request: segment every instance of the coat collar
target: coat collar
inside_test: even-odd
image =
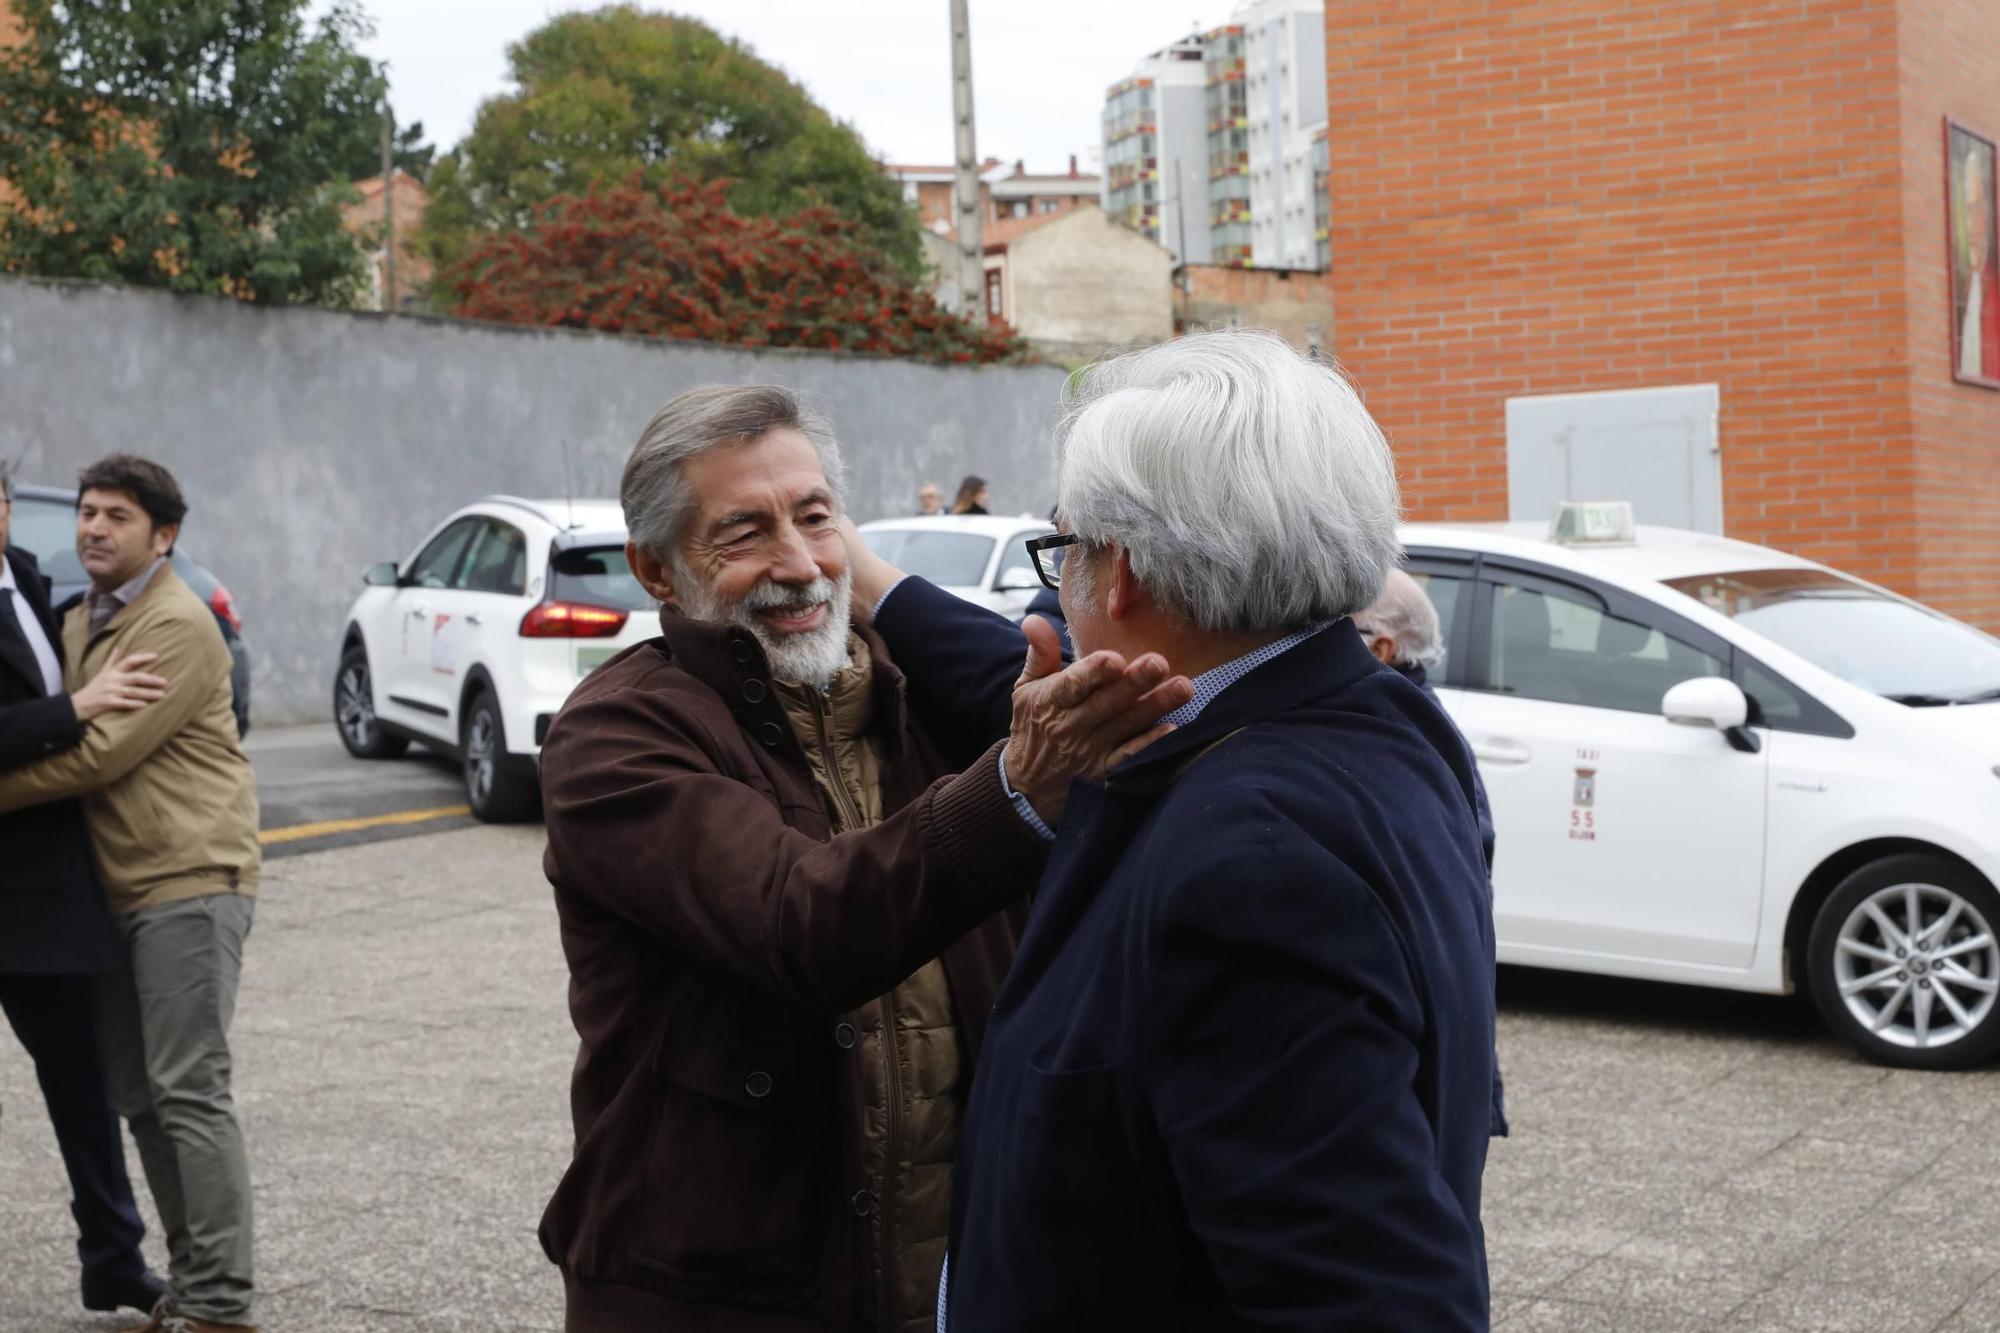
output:
[[[1341,690],[1382,667],[1365,646],[1350,618],[1342,618],[1229,685],[1194,719],[1107,774],[1107,786],[1131,790],[1153,789],[1173,780],[1182,766],[1201,750],[1246,727],[1289,711],[1308,701]]]
[[[761,643],[745,628],[693,620],[672,606],[663,606],[659,614],[662,634],[671,661],[723,698],[743,729],[774,749],[796,746]],[[870,626],[855,622],[852,627],[867,648],[871,660],[874,716],[886,758],[899,759],[903,754],[908,723],[904,677],[889,659],[885,644]]]

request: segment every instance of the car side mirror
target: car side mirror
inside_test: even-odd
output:
[[[995,590],[1002,592],[1033,591],[1042,587],[1041,578],[1031,569],[1015,567],[1001,571],[996,581]]]
[[[1684,681],[1668,690],[1662,699],[1661,710],[1667,721],[1675,725],[1711,728],[1721,733],[1735,749],[1754,754],[1762,747],[1759,737],[1748,728],[1749,700],[1739,685],[1722,677],[1706,676]]]
[[[364,571],[363,580],[365,585],[375,587],[391,587],[400,586],[400,577],[397,565],[392,561],[384,561],[370,566]]]

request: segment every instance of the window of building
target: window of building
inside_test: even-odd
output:
[[[1044,214],[1057,212],[1061,201],[1053,199],[1044,199],[1037,202],[1037,212]]]

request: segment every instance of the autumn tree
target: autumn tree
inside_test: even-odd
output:
[[[783,73],[698,21],[618,6],[560,16],[508,48],[514,91],[485,102],[469,137],[437,163],[428,181],[430,200],[422,240],[435,258],[446,263],[464,254],[483,235],[525,226],[537,205],[559,194],[582,195],[638,177],[651,187],[671,179],[730,180],[731,209],[746,217],[778,217],[821,203],[855,222],[859,236],[912,278],[923,269],[917,221],[894,183],[883,177],[853,130],[835,120]]]
[[[364,269],[358,244],[342,227],[339,205],[348,180],[339,158],[353,122],[379,101],[382,73],[355,49],[365,30],[358,12],[338,3],[314,23],[305,19],[306,0],[247,0],[194,4],[146,0],[12,0],[22,39],[0,54],[0,181],[0,261],[9,272],[111,280],[267,302],[340,302],[353,294]]]
[[[966,323],[906,281],[866,239],[858,224],[827,207],[817,205],[785,218],[746,217],[731,207],[734,182],[673,182],[654,188],[635,177],[630,183],[585,196],[557,196],[533,212],[524,228],[488,234],[441,274],[438,288],[453,315],[514,323],[688,338],[755,348],[790,347],[870,352],[944,362],[982,362],[1023,359],[1027,348],[1008,328]]]

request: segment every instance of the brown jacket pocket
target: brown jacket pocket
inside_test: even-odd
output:
[[[688,1297],[769,1308],[795,1308],[816,1299],[831,1237],[837,1164],[824,1072],[808,1074],[787,1034],[765,1042],[717,1042],[712,1033],[696,1034],[681,1023],[659,1052],[660,1105],[646,1153],[642,1223],[632,1240],[632,1262],[672,1279],[674,1288]]]

